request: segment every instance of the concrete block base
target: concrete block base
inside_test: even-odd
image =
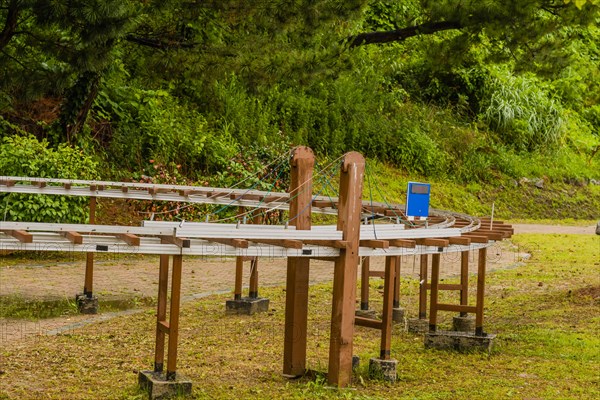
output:
[[[226,300],[226,310],[227,314],[235,314],[252,315],[256,313],[264,312],[268,311],[269,303],[269,299],[265,298],[254,298],[246,297],[239,300]]]
[[[393,322],[398,323],[404,323],[405,321],[405,309],[403,308],[393,308],[392,313],[392,318]]]
[[[168,399],[180,396],[191,394],[192,388],[192,382],[188,379],[178,373],[175,380],[167,380],[165,374],[165,373],[150,371],[140,371],[138,375],[138,383],[140,388],[148,392],[150,400],[157,400]]]
[[[359,317],[375,319],[377,318],[377,313],[375,310],[371,309],[366,310],[358,309],[359,310],[355,310],[355,316]]]
[[[99,305],[97,296],[88,297],[86,294],[77,294],[75,297],[79,313],[84,314],[97,314],[98,310],[98,305]]]
[[[453,316],[453,326],[452,330],[462,332],[475,332],[475,318],[470,316],[460,317],[462,316]]]
[[[369,377],[373,379],[380,379],[387,382],[394,383],[397,378],[397,360],[392,359],[390,360],[385,360],[374,358],[369,359]]]
[[[411,333],[424,333],[428,331],[429,329],[429,320],[425,319],[412,318],[407,320],[407,331]]]
[[[446,350],[455,350],[461,352],[487,352],[491,351],[496,334],[485,334],[485,336],[478,336],[473,333],[450,331],[438,331],[436,332],[428,332],[425,336],[424,343],[426,348],[430,348]]]
[[[360,357],[357,355],[353,355],[352,358],[352,371],[356,371],[359,368],[360,364]]]

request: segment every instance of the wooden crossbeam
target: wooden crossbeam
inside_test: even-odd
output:
[[[346,248],[348,244],[348,242],[343,240],[313,239],[303,239],[302,241],[304,244],[321,246],[337,248],[342,249]]]
[[[445,239],[425,238],[423,239],[417,239],[417,244],[425,246],[442,247],[447,247],[449,244],[449,240]]]
[[[189,189],[185,190],[179,190],[179,194],[182,196],[186,196],[197,195],[208,195],[208,192],[203,190],[192,190]]]
[[[63,232],[62,235],[68,239],[72,244],[83,244],[83,236],[77,232],[69,231],[67,232]]]
[[[448,240],[449,244],[460,245],[462,245],[467,246],[471,244],[471,239],[468,237],[460,236],[462,237],[452,237],[448,238]]]
[[[378,271],[370,270],[369,272],[369,276],[372,277],[384,278],[385,276],[385,271]]]
[[[440,311],[460,312],[465,313],[475,313],[477,310],[476,306],[457,305],[451,304],[438,303],[436,308]]]
[[[378,248],[380,248],[384,249],[389,248],[390,244],[388,240],[360,240],[359,245],[363,247]]]
[[[157,324],[157,326],[158,330],[166,334],[168,334],[170,333],[170,329],[169,322],[167,321],[159,321]]]
[[[355,325],[370,328],[382,330],[382,321],[369,318],[361,317],[356,316],[354,320],[355,324]]]
[[[489,240],[487,236],[480,235],[467,233],[468,234],[463,234],[462,238],[463,237],[468,237],[471,241],[473,243],[484,243],[484,244],[489,242]]]
[[[219,243],[238,248],[248,248],[249,244],[248,240],[242,239],[217,238],[201,238],[204,240]]]
[[[300,240],[288,239],[252,239],[251,241],[253,242],[271,245],[287,248],[302,249],[304,243]]]
[[[438,284],[438,289],[441,290],[461,290],[463,289],[462,285],[458,284]],[[426,284],[426,289],[431,289],[431,284],[429,283]]]
[[[412,240],[400,239],[391,239],[390,241],[389,239],[389,245],[392,247],[413,248],[417,247],[416,246],[416,241]]]
[[[317,200],[317,199],[312,201],[312,205],[313,207],[322,208],[330,207],[335,208],[336,206],[334,202],[330,200]]]
[[[71,189],[71,185],[72,187],[71,183],[64,183],[63,185],[64,189],[68,190]]]
[[[25,231],[19,230],[0,230],[0,232],[2,232],[15,238],[21,242],[22,243],[32,243],[33,241],[33,235]]]
[[[13,180],[0,180],[0,185],[4,185],[5,186],[10,187],[14,186],[16,182]]]
[[[152,187],[153,188],[148,188],[148,193],[151,195],[155,195],[161,193],[168,193],[172,191],[172,190],[168,188],[164,188]]]
[[[118,234],[117,237],[122,240],[126,242],[129,246],[139,246],[140,244],[140,237],[136,235],[129,233],[125,233],[123,234]]]
[[[181,248],[190,248],[191,244],[191,243],[190,239],[164,235],[162,236],[158,236],[160,237],[162,242],[164,243],[173,244]]]

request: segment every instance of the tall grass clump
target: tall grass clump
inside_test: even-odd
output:
[[[540,81],[534,78],[525,76],[516,76],[504,71],[496,71],[484,85],[480,116],[494,130],[499,134],[502,141],[520,151],[551,150],[556,149],[565,135],[567,122],[564,110],[559,103],[549,94]]]

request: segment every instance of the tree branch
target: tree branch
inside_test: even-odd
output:
[[[441,21],[439,22],[429,22],[419,25],[400,29],[392,31],[383,31],[364,33],[349,37],[347,41],[351,47],[354,47],[371,44],[377,44],[404,41],[407,38],[423,34],[432,34],[441,31],[459,29],[464,26],[458,21]]]
[[[18,1],[12,0],[8,7],[8,12],[6,17],[6,21],[3,29],[0,35],[0,50],[5,48],[10,41],[14,35],[17,25],[18,21],[19,13]]]
[[[124,38],[128,41],[141,45],[158,49],[188,48],[192,48],[198,45],[196,43],[182,42],[178,41],[168,40],[163,40],[151,38],[147,38],[136,36],[129,34]]]

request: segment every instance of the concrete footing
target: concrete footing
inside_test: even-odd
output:
[[[392,321],[396,323],[404,323],[405,321],[405,309],[400,307],[396,308],[393,308],[392,313]]]
[[[397,378],[397,360],[392,359],[390,360],[386,360],[375,358],[371,358],[369,361],[369,377],[373,379],[380,379],[387,382],[394,383]]]
[[[444,350],[454,350],[462,352],[490,352],[496,335],[492,334],[485,334],[485,336],[478,336],[473,333],[450,331],[427,332],[424,341],[425,347]]]
[[[352,371],[356,371],[360,366],[360,357],[357,355],[353,355],[352,358]]]
[[[407,331],[411,333],[424,333],[428,331],[429,329],[429,321],[426,319],[412,318],[407,320]]]
[[[84,314],[97,314],[98,310],[98,300],[97,296],[92,296],[90,297],[86,294],[80,293],[82,294],[76,294],[75,298],[79,313]]]
[[[377,318],[377,313],[375,310],[371,309],[366,310],[358,309],[359,310],[355,310],[355,316],[359,317],[375,319]]]
[[[191,394],[192,390],[192,381],[177,373],[175,380],[167,380],[165,374],[165,373],[150,371],[140,371],[138,375],[138,383],[140,388],[148,392],[150,400],[157,400],[168,399]]]
[[[454,316],[453,321],[452,330],[462,332],[475,332],[475,318],[470,316],[464,316],[466,317],[458,316]]]
[[[226,312],[229,314],[237,314],[252,315],[256,313],[268,311],[269,303],[269,299],[265,298],[255,298],[245,297],[238,300],[226,300]]]

